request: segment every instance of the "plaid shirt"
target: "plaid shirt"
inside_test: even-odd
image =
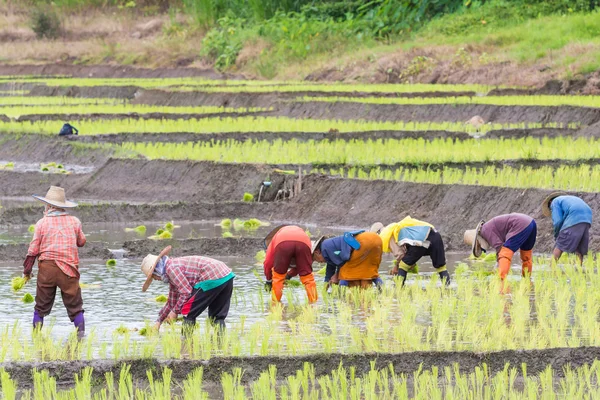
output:
[[[86,244],[86,239],[82,229],[82,225],[78,218],[64,214],[53,216],[46,216],[37,222],[33,238],[28,249],[28,256],[37,256],[39,260],[50,260],[55,261],[59,268],[69,277],[79,277],[79,273],[78,268],[79,264],[78,247],[82,247]]]
[[[206,257],[198,256],[190,256],[186,257],[171,258],[166,261],[165,272],[169,282],[170,288],[167,304],[159,312],[159,322],[163,322],[171,311],[179,315],[183,306],[190,298],[194,287],[198,282],[219,279],[225,277],[233,271],[227,265],[220,261]]]

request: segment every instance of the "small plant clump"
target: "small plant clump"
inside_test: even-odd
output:
[[[35,231],[35,225],[33,224],[28,227],[28,232],[30,233],[34,233]]]
[[[25,294],[22,299],[23,303],[29,304],[34,302],[34,296],[29,293],[25,293]]]
[[[250,193],[246,192],[243,196],[243,201],[246,202],[253,202],[254,200],[254,195]]]
[[[117,265],[117,261],[114,259],[110,259],[106,261],[106,266],[110,268],[112,268],[116,266]]]
[[[21,290],[27,282],[30,279],[26,277],[16,277],[11,280],[11,286],[13,291],[17,292]]]
[[[166,303],[168,299],[168,297],[164,295],[160,295],[155,298],[156,302],[161,303]]]
[[[266,257],[266,252],[263,250],[261,250],[256,253],[255,258],[256,261],[261,263],[264,262],[264,261]]]
[[[126,228],[125,231],[128,232],[134,232],[138,234],[139,235],[143,235],[145,234],[147,229],[146,226],[142,225],[140,225],[134,228]]]
[[[232,238],[235,236],[232,233],[227,231],[228,232],[223,232],[222,234],[222,238]]]
[[[227,228],[227,229],[231,227],[232,225],[232,220],[228,218],[221,220],[220,226],[223,228]]]
[[[172,235],[173,236],[171,232],[165,230],[157,237],[161,240],[172,239]]]

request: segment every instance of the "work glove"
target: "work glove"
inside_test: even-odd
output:
[[[269,280],[264,283],[264,288],[267,293],[270,293],[272,290],[272,281]]]
[[[23,275],[26,276],[30,277],[31,276],[34,264],[35,264],[36,256],[31,256],[27,255],[25,260],[23,264]]]

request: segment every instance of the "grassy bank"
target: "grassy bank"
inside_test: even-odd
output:
[[[536,85],[550,78],[568,78],[594,71],[600,67],[600,52],[597,45],[600,17],[596,11],[597,1],[509,1],[499,0],[477,1],[422,1],[419,6],[383,0],[371,2],[290,0],[282,2],[263,0],[244,1],[238,0],[153,0],[60,0],[52,2],[37,0],[28,5],[12,0],[6,0],[0,5],[4,9],[2,34],[10,39],[0,52],[0,58],[7,62],[57,61],[94,64],[104,62],[150,66],[212,66],[225,71],[237,71],[260,77],[287,79],[353,80],[387,82],[467,82]],[[38,9],[57,20],[60,29],[37,40],[32,29],[40,19]]]

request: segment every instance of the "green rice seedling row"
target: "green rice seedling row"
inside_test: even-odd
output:
[[[546,160],[553,159],[576,160],[596,158],[600,156],[600,140],[585,138],[573,139],[558,136],[558,138],[480,139],[457,140],[449,139],[435,139],[430,141],[423,139],[352,140],[348,141],[339,140],[305,141],[296,140],[254,141],[239,142],[233,140],[198,143],[125,143],[120,146],[122,150],[137,152],[151,159],[206,160],[211,161],[283,164],[312,163],[358,165],[391,164],[400,163],[428,164],[435,163],[511,160]]]
[[[575,96],[553,95],[536,95],[532,96],[485,96],[437,97],[394,98],[384,97],[316,97],[314,96],[298,98],[297,101],[310,102],[323,102],[332,103],[342,102],[368,104],[414,105],[459,104],[477,104],[511,106],[566,106],[589,107],[597,108],[600,107],[600,96]]]
[[[129,101],[123,99],[103,98],[89,98],[67,97],[51,97],[53,96],[46,97],[12,96],[10,97],[0,97],[0,106],[34,106],[38,105],[43,106],[70,105],[100,105],[125,104]]]
[[[467,167],[466,169],[447,167],[441,170],[401,168],[393,170],[380,168],[374,168],[367,170],[356,167],[348,169],[318,169],[322,173],[354,179],[381,180],[388,180],[434,184],[454,184],[488,186],[516,188],[529,188],[552,189],[589,192],[595,192],[600,191],[600,167],[596,166],[584,165],[580,166],[563,166],[555,167],[545,166],[540,168],[524,167],[518,168],[508,167],[498,168],[494,167],[478,168]]]
[[[132,133],[175,133],[179,132],[202,133],[245,132],[321,132],[325,133],[335,130],[339,132],[360,132],[384,130],[409,131],[443,131],[477,133],[482,133],[493,130],[506,129],[571,128],[576,128],[579,124],[543,123],[505,123],[486,124],[479,131],[471,125],[458,122],[385,122],[354,120],[347,121],[335,120],[296,119],[284,117],[260,117],[216,118],[177,120],[150,119],[141,121],[136,119],[102,120],[79,120],[77,127],[82,135]],[[18,122],[0,122],[0,132],[11,133],[35,133],[56,134],[56,122],[48,121],[30,121]]]

